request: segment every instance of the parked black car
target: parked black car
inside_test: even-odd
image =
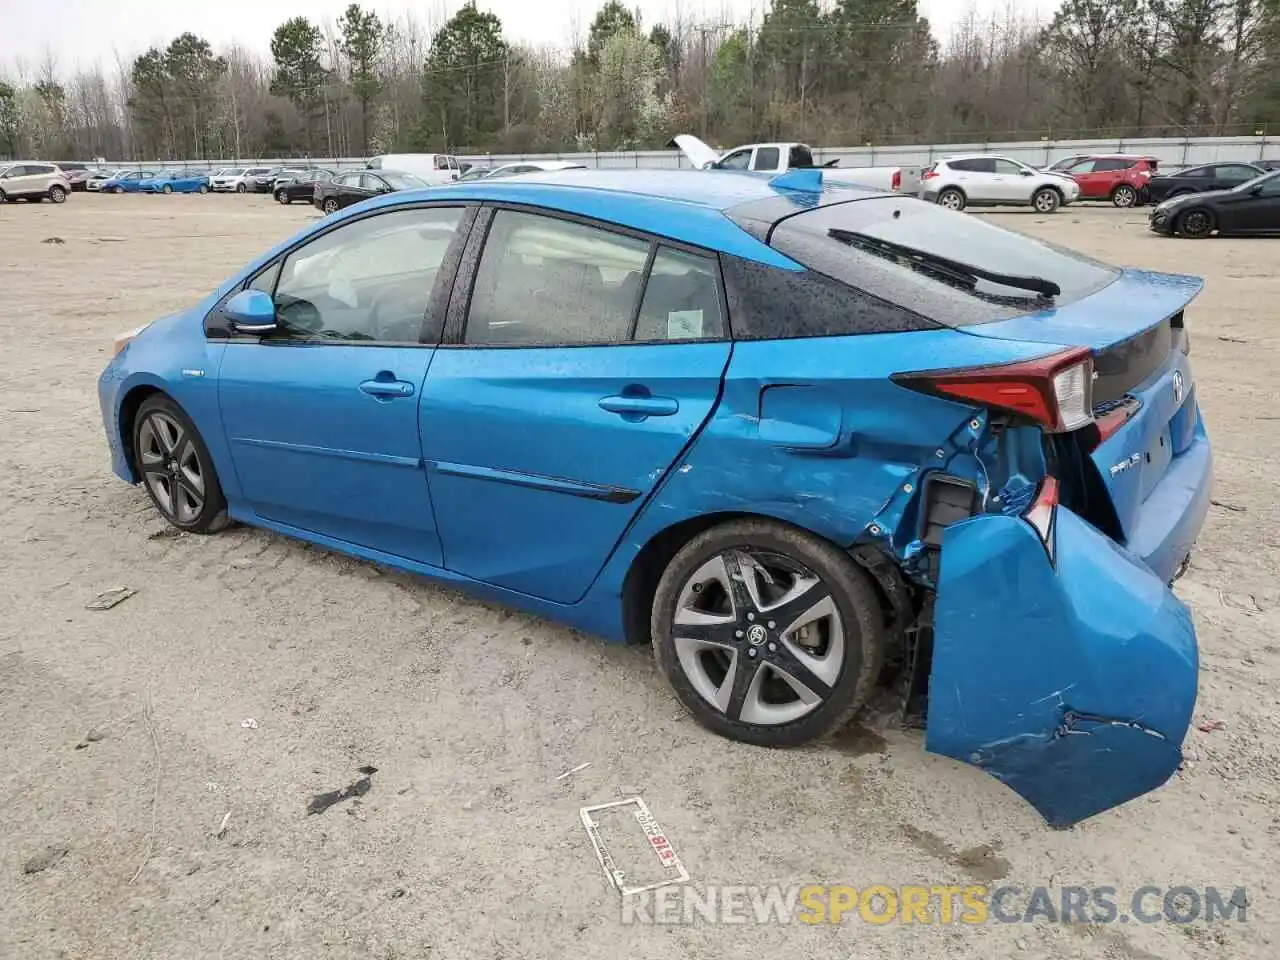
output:
[[[326,181],[333,177],[332,171],[318,168],[304,170],[299,170],[292,179],[279,181],[275,184],[274,193],[275,199],[282,204],[288,204],[295,201],[313,201],[317,182]]]
[[[273,193],[275,182],[280,176],[287,174],[291,169],[299,169],[281,166],[277,166],[245,178],[246,187],[248,192],[261,193]]]
[[[317,181],[314,185],[313,204],[326,214],[331,213],[374,196],[390,192],[423,188],[428,186],[425,182],[410,174],[385,170],[374,172],[365,170],[342,173],[327,181]]]
[[[1253,179],[1265,172],[1262,168],[1244,162],[1220,162],[1189,168],[1176,173],[1156,175],[1148,180],[1147,191],[1150,202],[1157,203],[1172,197],[1211,190],[1227,190]]]
[[[1243,236],[1280,235],[1280,171],[1273,171],[1231,189],[1187,194],[1168,199],[1154,207],[1149,216],[1150,229],[1160,234],[1199,238],[1213,234]]]

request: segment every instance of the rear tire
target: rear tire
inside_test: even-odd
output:
[[[1055,213],[1062,203],[1062,195],[1052,187],[1044,187],[1035,192],[1032,198],[1032,205],[1037,212],[1044,214]]]
[[[56,204],[60,204],[66,201],[67,197],[67,190],[59,185],[54,185],[49,188],[48,195],[50,200]]]
[[[327,215],[335,213],[339,210],[339,205],[336,199],[331,198],[324,201],[322,208],[323,212]]]
[[[172,186],[169,184],[164,184],[161,191],[165,194],[172,194],[173,190]]]
[[[1138,192],[1131,186],[1127,184],[1121,184],[1112,191],[1111,197],[1111,201],[1115,207],[1125,209],[1136,206],[1138,202]]]
[[[937,200],[937,205],[957,212],[965,210],[966,200],[964,193],[956,188],[947,188],[939,193]]]
[[[1176,233],[1191,239],[1200,239],[1207,238],[1214,230],[1216,223],[1214,216],[1211,211],[1201,208],[1194,208],[1183,213],[1179,216],[1176,226]]]
[[[809,533],[769,519],[731,521],[706,531],[686,544],[669,563],[654,594],[651,625],[655,659],[679,698],[702,726],[731,739],[762,746],[797,746],[836,732],[864,705],[880,673],[885,644],[884,614],[872,585],[843,550]]]
[[[226,502],[208,449],[195,426],[179,405],[163,394],[154,394],[142,402],[131,425],[135,469],[156,508],[169,523],[184,531],[202,534],[215,532],[227,525]]]
[[[248,190],[246,186],[243,182],[238,184],[236,188],[236,192],[243,194]]]
[[[285,190],[281,190],[276,193],[276,201],[283,205],[287,205],[291,203],[291,199],[290,198]]]

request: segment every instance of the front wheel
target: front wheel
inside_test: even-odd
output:
[[[280,204],[287,205],[291,202],[289,195],[285,190],[281,190],[276,193],[276,199]]]
[[[165,194],[172,194],[173,190],[172,186],[166,183],[162,188],[162,192]]]
[[[59,185],[54,185],[49,188],[48,196],[50,200],[56,204],[64,203],[67,198],[67,190]]]
[[[727,738],[764,746],[796,746],[838,731],[865,702],[880,671],[885,643],[883,614],[870,583],[844,551],[808,533],[771,520],[742,520],[716,526],[690,541],[670,562],[655,593],[651,625],[655,658],[679,698],[700,724]]]
[[[155,394],[143,401],[136,415],[133,426],[133,446],[136,470],[154,504],[164,518],[179,529],[195,533],[212,533],[226,524],[226,503],[208,450],[192,421],[178,405],[164,395]]]
[[[207,184],[201,184],[198,189],[198,192],[202,195],[209,193],[209,188]]]
[[[1032,204],[1036,211],[1043,214],[1049,214],[1055,212],[1061,204],[1062,199],[1057,190],[1051,187],[1046,187],[1037,191],[1032,198]]]
[[[243,194],[247,191],[247,186],[243,183],[239,183],[236,188],[236,192]]]
[[[122,187],[118,186],[113,188],[112,192],[118,195],[123,194],[124,191]]]
[[[1200,239],[1208,237],[1212,232],[1215,226],[1215,221],[1212,213],[1204,209],[1193,209],[1181,215],[1177,223],[1177,232],[1186,237],[1194,239]]]
[[[322,209],[326,215],[335,213],[339,210],[339,205],[336,199],[331,198],[324,201]]]
[[[1138,200],[1138,193],[1133,187],[1126,184],[1122,184],[1113,191],[1111,198],[1113,205],[1118,208],[1129,208],[1135,206]]]
[[[937,203],[944,208],[958,212],[964,210],[966,203],[966,199],[964,195],[960,190],[953,188],[947,188],[940,193],[937,199]]]

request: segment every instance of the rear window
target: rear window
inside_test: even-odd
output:
[[[789,162],[789,168],[804,169],[815,167],[814,159],[811,150],[806,146],[801,144],[791,145],[790,151]]]
[[[779,221],[769,241],[774,248],[812,270],[933,321],[954,327],[1010,318],[1078,300],[1101,290],[1118,276],[1119,270],[1054,245],[910,198],[879,197],[818,207]],[[1050,301],[1035,292],[988,278],[957,272],[956,266],[1004,276],[1034,278],[1055,283],[1061,292]],[[937,259],[952,261],[945,269]]]

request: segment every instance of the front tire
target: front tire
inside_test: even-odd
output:
[[[243,183],[239,183],[236,188],[236,192],[242,194],[246,192],[248,187]]]
[[[1138,193],[1132,186],[1125,184],[1121,184],[1114,189],[1111,196],[1111,200],[1114,206],[1118,208],[1130,208],[1136,206],[1138,199]]]
[[[172,194],[173,190],[172,186],[169,184],[165,184],[162,188],[162,192],[167,195],[168,194]]]
[[[208,450],[192,421],[178,405],[162,394],[154,394],[143,401],[136,414],[133,425],[133,448],[136,471],[156,508],[169,523],[184,531],[201,534],[214,532],[226,525],[226,502]]]
[[[59,185],[54,185],[49,188],[48,195],[50,200],[56,204],[60,204],[66,201],[67,197],[67,191]]]
[[[937,199],[937,204],[947,209],[959,212],[964,210],[966,205],[966,199],[964,193],[958,189],[954,188],[947,188],[940,193]]]
[[[670,562],[655,591],[651,625],[655,659],[681,701],[701,725],[727,738],[763,746],[799,746],[837,731],[863,706],[880,672],[885,644],[884,616],[871,585],[846,553],[810,533],[774,521],[754,519],[728,522],[693,538]]]
[[[1062,195],[1052,187],[1043,187],[1032,196],[1032,205],[1037,212],[1044,214],[1054,213],[1062,205]]]
[[[1215,227],[1215,220],[1213,214],[1207,209],[1192,209],[1182,214],[1179,218],[1176,225],[1176,232],[1188,238],[1195,239],[1202,239],[1208,237]]]
[[[291,203],[290,198],[285,190],[281,190],[276,193],[276,200],[283,205],[287,205]]]
[[[339,205],[336,199],[331,198],[324,201],[322,208],[323,212],[327,215],[333,214],[338,211]]]

